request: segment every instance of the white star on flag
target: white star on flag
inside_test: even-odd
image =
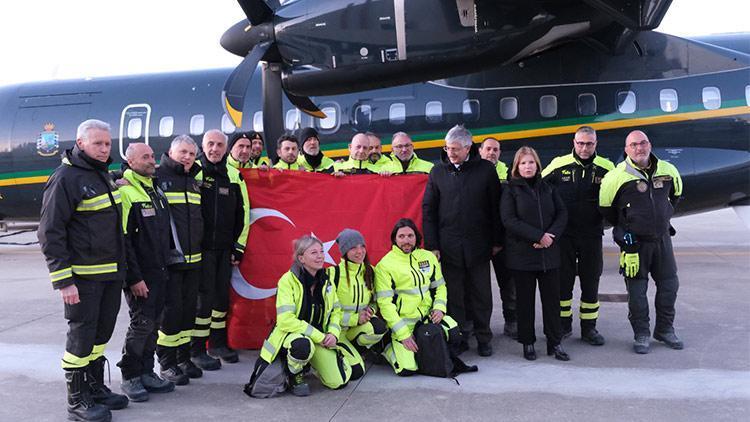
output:
[[[336,265],[336,263],[333,259],[329,252],[335,242],[335,239],[331,241],[325,242],[314,234],[314,232],[311,232],[310,235],[315,238],[319,240],[323,243],[325,258],[324,262],[332,265]]]

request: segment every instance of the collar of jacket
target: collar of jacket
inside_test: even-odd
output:
[[[656,169],[658,165],[659,159],[652,153],[650,153],[649,160],[649,168],[652,169]],[[623,153],[623,157],[625,161],[626,161],[634,168],[640,171],[645,171],[645,169],[642,169],[634,163],[630,157],[625,153]]]
[[[177,175],[185,175],[193,177],[201,170],[199,165],[196,164],[197,162],[193,164],[189,171],[186,172],[182,164],[172,159],[164,152],[160,160],[160,167],[164,167],[168,169],[173,173]]]
[[[134,184],[138,184],[152,188],[154,187],[153,182],[153,178],[151,177],[140,175],[130,168],[127,168],[123,174],[123,176],[129,183]]]
[[[113,163],[111,157],[105,162],[101,162],[90,157],[83,151],[79,149],[77,145],[72,148],[64,151],[62,155],[62,163],[87,170],[106,172],[108,171],[109,164]]]
[[[227,156],[225,155],[219,162],[215,163],[211,162],[203,153],[197,161],[202,168],[204,174],[211,175],[215,175],[217,174],[227,176]]]
[[[302,279],[303,281],[303,274],[306,270],[303,265],[299,264],[298,262],[294,262],[291,267],[290,270],[300,283],[303,284]],[[326,283],[327,279],[325,269],[321,269],[315,274],[315,278],[322,282]]]
[[[314,156],[307,153],[303,151],[301,156],[304,161],[314,169],[320,166],[323,160],[324,156],[324,155],[321,150],[315,155]]]
[[[571,152],[571,154],[576,163],[581,166],[584,166],[584,163],[582,161],[583,159],[578,156],[574,149]],[[596,157],[597,157],[597,153],[595,151],[591,156],[589,160],[591,160],[589,164],[593,164]]]
[[[353,168],[362,169],[367,169],[372,165],[369,160],[357,160],[355,159],[350,156],[346,162],[351,163]]]
[[[531,190],[532,188],[528,183],[523,177],[513,177],[509,182],[510,185],[519,186],[523,188],[527,188]],[[539,172],[534,178],[536,181],[533,188],[534,190],[538,190],[541,186],[543,181]]]
[[[409,259],[414,252],[420,248],[416,247],[409,253],[406,253],[402,250],[396,245],[392,245],[392,246],[391,250],[394,254],[399,260],[403,260],[408,262]]]

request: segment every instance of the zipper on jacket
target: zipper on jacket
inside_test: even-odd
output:
[[[545,227],[543,219],[542,207],[541,202],[541,195],[535,189],[531,189],[535,196],[538,208],[538,212],[540,220],[540,227],[542,231],[546,234]],[[546,266],[544,248],[541,248],[542,262],[542,268],[545,273],[546,271]],[[538,186],[538,187],[541,192],[541,186]],[[540,179],[537,183],[541,183]]]
[[[187,190],[188,186],[187,180],[188,181],[189,174],[184,175],[184,186],[183,190],[185,201],[186,208],[187,212],[187,232],[188,236],[187,239],[188,243],[187,247],[188,251],[188,256],[192,256],[192,239],[191,230],[192,222],[190,208],[190,203],[188,199],[188,194]]]

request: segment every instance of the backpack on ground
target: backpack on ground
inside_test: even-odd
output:
[[[284,392],[287,388],[287,374],[284,368],[283,360],[277,356],[272,363],[268,363],[264,360],[258,357],[255,364],[254,370],[251,376],[249,383],[244,386],[244,392],[249,396],[256,398],[267,398],[274,397]]]
[[[444,378],[453,377],[454,365],[449,352],[448,345],[441,326],[430,322],[418,324],[414,330],[414,336],[417,344],[418,350],[415,356],[418,369],[418,373],[425,375]]]

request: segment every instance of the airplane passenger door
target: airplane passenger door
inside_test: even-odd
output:
[[[149,134],[151,111],[151,105],[144,103],[139,104],[131,104],[126,106],[121,113],[119,131],[119,152],[122,159],[126,160],[125,152],[130,143],[141,142],[149,145]]]

